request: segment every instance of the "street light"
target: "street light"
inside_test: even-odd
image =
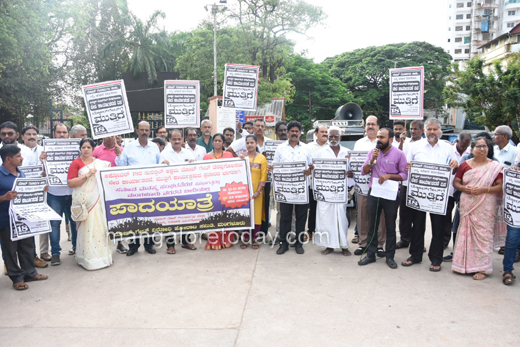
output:
[[[388,59],[380,57],[378,58],[380,59],[392,62],[394,63],[394,67],[395,69],[397,67],[397,63],[400,62],[406,61],[410,61],[412,59],[408,59],[394,60]]]
[[[211,6],[211,12],[213,15],[213,20],[214,42],[214,72],[213,70],[214,78],[214,96],[217,96],[217,59],[216,26],[216,16],[219,11],[219,7],[222,7],[222,11],[226,10],[226,7],[222,5],[217,5],[216,3],[212,4],[209,4],[205,6],[204,7],[206,11],[209,11],[208,6]],[[226,4],[228,0],[220,0],[220,4]]]

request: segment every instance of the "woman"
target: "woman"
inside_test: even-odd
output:
[[[267,161],[264,155],[257,152],[257,147],[258,143],[255,135],[247,135],[245,140],[246,144],[247,153],[243,158],[248,158],[250,163],[253,191],[254,192],[251,198],[254,202],[254,207],[255,227],[252,234],[248,237],[252,239],[252,249],[258,249],[259,245],[256,240],[261,227],[261,223],[264,218],[264,189],[267,178]],[[247,248],[247,244],[243,243],[240,248],[244,249]]]
[[[231,247],[233,245],[232,241],[233,231],[223,231],[221,232],[212,232],[209,234],[207,242],[205,248],[207,250],[218,250]],[[225,141],[224,134],[218,133],[213,136],[212,142],[213,146],[213,150],[205,155],[202,160],[208,160],[228,158],[233,158],[233,155],[229,152],[224,152],[224,148],[223,146]]]
[[[452,271],[462,273],[474,273],[473,280],[483,280],[487,274],[492,274],[492,259],[494,244],[494,239],[497,235],[495,226],[497,218],[497,201],[502,190],[502,165],[487,157],[490,141],[480,136],[471,144],[473,158],[462,163],[458,169],[454,183],[454,187],[461,192],[459,208],[460,212],[460,223],[457,235],[454,253]]]
[[[99,169],[111,166],[109,162],[93,158],[92,155],[95,144],[92,139],[86,138],[81,140],[80,144],[81,156],[71,163],[68,173],[68,186],[74,189],[72,196],[72,218],[78,219],[78,232],[76,250],[76,259],[77,263],[87,270],[94,270],[104,268],[112,265],[112,252],[109,245],[108,236],[108,232],[103,215],[95,174]],[[81,214],[83,208],[83,214],[88,210],[88,216],[77,217]]]

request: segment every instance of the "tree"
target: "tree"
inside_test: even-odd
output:
[[[478,57],[472,58],[462,70],[457,63],[451,65],[452,73],[448,80],[449,82],[445,89],[448,106],[461,107],[470,118],[492,130],[501,125],[508,125],[515,130],[515,140],[520,136],[517,126],[512,126],[514,122],[520,123],[520,53],[515,53],[507,62],[499,61],[494,61],[489,69],[489,73],[484,73],[484,61]]]
[[[359,102],[364,111],[365,115],[374,114],[384,123],[388,120],[389,98],[389,69],[393,68],[396,61],[399,67],[410,66],[425,66],[425,85],[424,108],[434,110],[439,114],[443,112],[444,101],[443,92],[451,58],[443,49],[424,42],[412,42],[408,43],[391,44],[377,47],[374,46],[345,53],[325,60],[324,64],[330,68],[332,76],[338,78],[345,83],[347,89]]]

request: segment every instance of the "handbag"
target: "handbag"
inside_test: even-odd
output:
[[[88,217],[88,210],[86,204],[82,203],[80,204],[76,203],[71,205],[71,219],[74,221],[78,222],[86,220]]]

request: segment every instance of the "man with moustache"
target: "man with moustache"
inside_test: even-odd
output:
[[[171,148],[171,144],[169,141],[168,135],[169,135],[167,130],[164,126],[160,126],[155,130],[156,137],[163,139],[165,143],[165,145],[164,149],[169,148]],[[154,143],[158,144],[157,142]]]
[[[235,139],[234,140],[235,134],[234,128],[228,127],[223,130],[223,134],[225,139],[224,148],[226,148],[227,149]]]
[[[354,255],[361,255],[365,252],[367,245],[369,214],[374,212],[368,209],[368,197],[357,193],[357,226],[359,238],[359,247],[355,250]],[[354,151],[369,151],[376,147],[377,141],[377,134],[380,128],[379,122],[376,116],[371,115],[367,117],[365,126],[366,136],[355,142]],[[386,227],[384,218],[384,214],[382,214],[379,225],[378,232],[378,247],[377,254],[380,258],[385,256],[383,246],[386,240]]]
[[[27,165],[34,166],[32,165],[37,165],[41,164],[40,157],[43,150],[42,146],[38,145],[37,140],[38,142],[39,129],[33,125],[28,125],[21,129],[21,136],[24,144],[19,144],[19,147],[25,147],[31,152],[31,156],[28,158],[24,158],[24,160],[27,159]]]
[[[207,154],[213,150],[212,136],[211,134],[212,128],[212,123],[209,119],[204,119],[201,123],[200,129],[201,131],[202,136],[198,138],[196,144],[205,148]]]
[[[23,158],[23,166],[32,165],[37,165],[35,164],[31,164],[32,152],[25,146],[21,147],[17,140],[19,137],[18,126],[14,123],[10,121],[6,121],[0,125],[0,137],[1,141],[0,148],[5,145],[12,144],[18,146],[21,150],[21,154]],[[2,160],[0,158],[0,165],[2,164]]]
[[[419,142],[411,148],[408,154],[407,161],[407,171],[412,167],[412,161],[416,161],[439,164],[447,164],[455,171],[458,167],[458,163],[454,147],[446,141],[441,140],[442,132],[440,122],[434,118],[430,118],[425,121],[426,135],[426,141]],[[451,215],[430,213],[432,237],[428,255],[431,263],[430,271],[438,273],[441,269],[441,264],[443,260],[444,230],[445,223],[450,223]],[[426,212],[413,210],[412,217],[413,223],[410,248],[410,257],[401,264],[407,267],[422,262],[426,216]],[[448,197],[448,211],[452,210],[454,201],[452,197]]]
[[[159,164],[161,162],[159,149],[156,144],[149,140],[150,130],[150,126],[148,122],[144,121],[139,121],[137,128],[138,139],[129,143],[125,148],[123,152],[119,146],[115,146],[115,153],[117,156],[115,162],[117,166],[150,166]],[[140,247],[140,237],[135,237],[134,241],[129,243],[129,249],[126,255],[131,256],[138,252],[138,248]],[[155,254],[153,235],[145,238],[144,245],[146,251],[150,254]]]
[[[392,142],[392,145],[398,148],[399,150],[404,151],[404,147],[410,140],[410,138],[407,138],[406,134],[406,130],[405,121],[403,120],[396,120],[393,122],[394,128],[393,127],[394,134],[394,138]]]
[[[316,158],[316,157],[320,151],[328,146],[328,129],[326,125],[321,125],[317,127],[316,126],[314,134],[316,138],[312,143],[306,144],[311,152],[312,158]],[[316,209],[317,203],[314,197],[312,186],[312,177],[311,179],[309,194],[309,212],[307,225],[308,229],[308,235],[310,238],[314,234],[316,226]]]
[[[186,149],[192,153],[196,161],[202,161],[205,154],[206,154],[206,150],[203,146],[197,145],[197,140],[198,136],[197,134],[197,130],[193,128],[186,128],[185,131],[185,137],[187,142],[187,146],[185,146]]]
[[[399,205],[398,198],[398,189],[396,186],[395,196],[391,199],[376,197],[371,194],[374,186],[378,184],[382,185],[385,181],[390,180],[400,182],[408,178],[406,157],[404,153],[392,145],[394,134],[390,128],[383,128],[377,132],[377,146],[368,155],[363,167],[363,172],[371,175],[370,186],[370,190],[368,198],[368,208],[372,213],[369,214],[368,237],[369,243],[366,257],[357,263],[362,266],[372,263],[376,261],[375,255],[378,250],[377,242],[375,239],[376,228],[379,223],[381,212],[384,212],[387,233],[386,238],[385,253],[387,265],[392,269],[397,269],[397,264],[394,259],[395,254],[396,240],[395,224],[397,216],[397,210]]]

